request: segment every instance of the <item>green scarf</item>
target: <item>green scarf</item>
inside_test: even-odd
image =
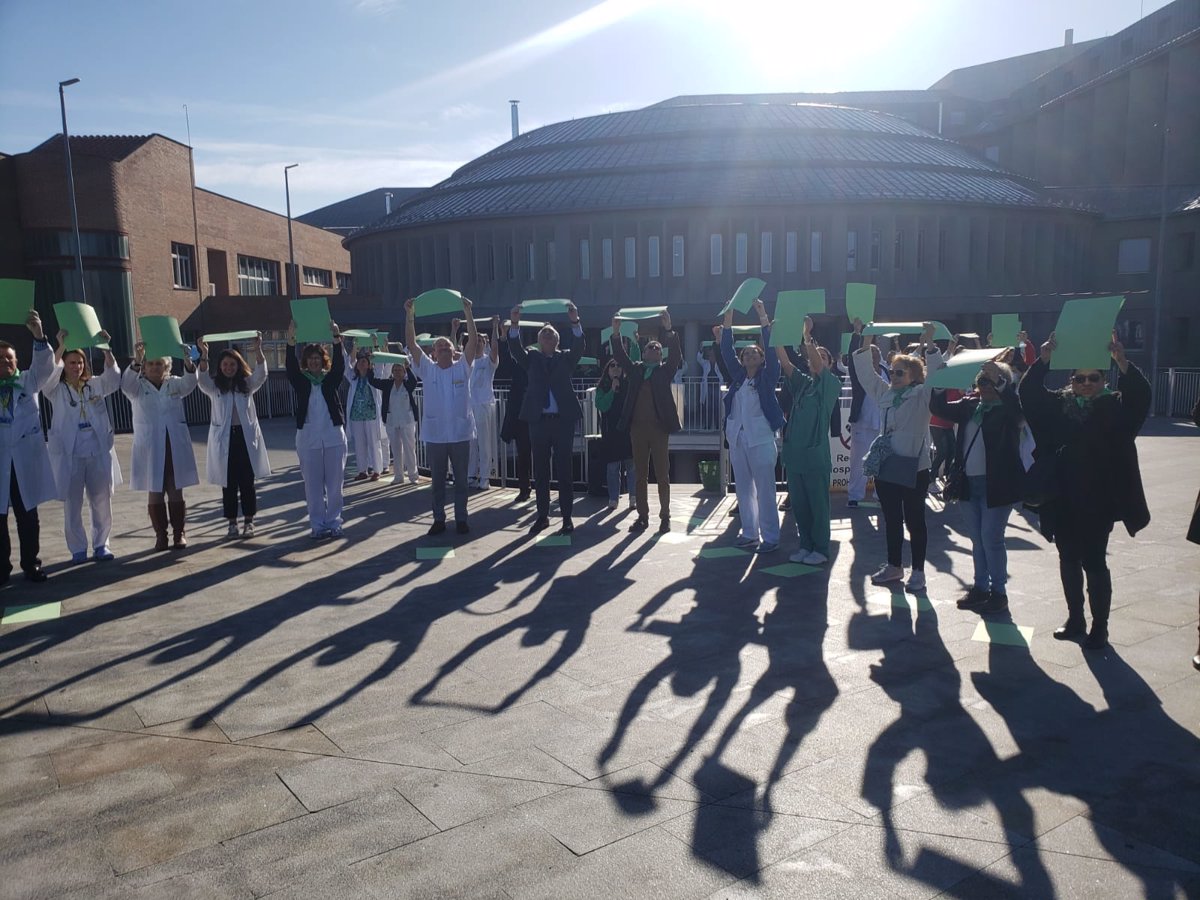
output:
[[[903,404],[908,395],[912,390],[914,386],[910,384],[899,391],[894,392],[894,396],[891,404],[893,409],[897,408]]]
[[[305,369],[302,373],[314,386],[319,386],[323,381],[327,373],[323,371],[319,374],[315,374]]]
[[[1081,409],[1086,410],[1090,410],[1093,402],[1097,397],[1112,395],[1113,391],[1106,386],[1096,397],[1090,398],[1074,395],[1074,399],[1077,406]]]
[[[1000,407],[1003,401],[985,401],[981,400],[972,414],[972,420],[976,425],[980,425],[985,415],[991,410]]]
[[[644,380],[649,380],[652,376],[654,372],[661,363],[653,363],[645,362],[643,373]]]
[[[14,388],[18,386],[22,375],[20,370],[16,369],[12,375],[0,379],[0,387],[9,388]]]

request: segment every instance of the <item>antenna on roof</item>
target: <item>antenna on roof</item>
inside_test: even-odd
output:
[[[511,114],[511,121],[512,139],[516,139],[520,135],[519,126],[519,119],[518,108],[519,100],[510,100]]]

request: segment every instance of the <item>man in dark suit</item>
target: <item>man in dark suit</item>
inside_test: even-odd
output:
[[[537,516],[530,533],[535,534],[549,526],[551,453],[558,478],[562,525],[558,534],[573,533],[572,511],[573,503],[573,448],[576,425],[582,417],[582,410],[571,383],[571,378],[584,349],[582,328],[577,307],[569,302],[568,311],[572,334],[567,350],[559,349],[559,333],[548,324],[539,331],[537,352],[529,353],[521,342],[519,328],[520,306],[513,307],[510,317],[509,349],[514,362],[527,373],[528,383],[519,413],[520,419],[528,424],[533,462]]]

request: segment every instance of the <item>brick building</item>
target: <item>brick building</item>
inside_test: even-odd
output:
[[[80,228],[87,301],[97,308],[102,324],[113,334],[119,354],[131,353],[137,316],[170,315],[205,331],[201,301],[206,297],[246,296],[247,300],[288,294],[288,238],[286,217],[192,185],[190,147],[156,134],[147,136],[82,136],[70,138]],[[80,299],[61,136],[54,136],[29,152],[0,158],[0,277],[34,279],[37,307],[53,328],[52,303]],[[350,261],[336,234],[293,221],[293,232],[301,295],[335,294],[349,285]],[[241,327],[267,327],[248,312]]]

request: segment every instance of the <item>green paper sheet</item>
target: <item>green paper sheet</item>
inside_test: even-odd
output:
[[[416,547],[416,560],[438,560],[451,559],[455,557],[455,553],[454,548],[443,546]]]
[[[463,310],[462,296],[458,291],[447,289],[433,289],[423,293],[416,298],[413,303],[414,315],[418,317],[451,314],[461,314]]]
[[[1029,648],[1034,632],[1033,626],[1020,626],[1013,623],[980,621],[971,637],[973,641],[1010,646]]]
[[[1070,299],[1064,303],[1055,330],[1056,349],[1052,353],[1050,365],[1051,370],[1092,369],[1107,370],[1111,357],[1108,349],[1117,317],[1125,300],[1124,296]]]
[[[538,321],[521,319],[518,323],[518,328],[534,328],[539,329],[548,324],[544,321]],[[502,325],[502,330],[506,331],[511,328],[511,321],[506,319]]]
[[[924,330],[923,322],[884,322],[872,323],[863,328],[863,335],[919,334]],[[934,340],[952,340],[953,337],[948,328],[943,323],[934,321]]]
[[[850,351],[850,346],[853,336],[853,332],[848,333],[842,333],[840,346],[842,355],[847,355]]]
[[[969,390],[973,388],[975,379],[983,363],[995,358],[1001,351],[994,348],[982,349],[962,350],[949,360],[945,366],[935,371],[928,379],[930,387]]]
[[[522,314],[526,312],[544,315],[564,314],[568,313],[569,299],[532,299],[520,302]]]
[[[759,298],[766,284],[762,279],[750,278],[742,282],[728,302],[721,309],[719,315],[724,316],[731,308],[742,313],[748,313],[752,307],[755,300]]]
[[[620,334],[627,337],[633,337],[637,334],[638,328],[638,321],[630,320],[621,321],[620,328]],[[608,343],[612,334],[612,327],[607,327],[601,330],[601,343]]]
[[[716,547],[706,547],[699,550],[697,556],[704,559],[714,559],[749,556],[750,552],[742,549],[730,546],[720,546]]]
[[[346,336],[357,339],[367,339],[368,341],[373,337],[373,333],[369,330],[359,329],[343,329],[340,333],[344,336]]]
[[[372,364],[394,365],[396,364],[411,365],[411,360],[407,355],[382,352],[373,352],[370,357]]]
[[[770,346],[795,346],[803,341],[804,317],[825,312],[825,293],[823,289],[802,291],[798,290],[778,292],[775,312],[775,319],[772,326]]]
[[[617,317],[626,320],[641,320],[657,318],[667,310],[667,306],[656,306],[652,307],[630,307],[618,309]]]
[[[773,575],[780,577],[789,578],[821,572],[822,568],[795,563],[786,563],[784,564],[762,569],[761,573]]]
[[[739,341],[735,341],[734,346],[735,349],[742,349],[746,347],[759,346],[760,342],[755,340],[741,340]]]
[[[551,534],[539,538],[534,542],[534,546],[540,548],[566,547],[570,547],[572,543],[571,535],[563,535]]]
[[[578,361],[578,366],[598,366],[599,364],[597,357],[583,356]]]
[[[65,346],[66,350],[85,349],[95,347],[109,349],[108,345],[100,336],[101,328],[94,308],[87,304],[72,302],[55,303],[53,307],[59,328],[68,332]]]
[[[0,615],[0,625],[9,625],[58,619],[61,615],[61,601],[54,602],[6,607]]]
[[[202,337],[202,341],[206,343],[241,341],[246,340],[254,340],[257,336],[259,332],[251,330],[206,334]]]
[[[1022,327],[1019,314],[1004,313],[1006,314],[993,314],[991,318],[991,324],[992,346],[998,348],[1017,347],[1017,336]]]
[[[433,345],[437,339],[435,336],[418,336],[417,341],[418,346],[423,347],[428,347]]]
[[[178,321],[172,316],[144,316],[138,318],[138,325],[142,340],[145,345],[145,358],[150,359],[168,357],[184,358],[187,351],[181,336]]]
[[[715,346],[716,342],[713,340],[708,340],[700,342],[700,349],[706,349]]]
[[[874,320],[876,302],[877,286],[873,284],[857,283],[847,283],[846,288],[846,306],[848,319],[853,322],[856,317],[865,325]]]
[[[329,312],[328,299],[324,297],[312,297],[290,300],[292,318],[296,324],[296,340],[298,344],[317,343],[328,343],[333,341],[330,331],[331,316]]]
[[[30,280],[4,278],[0,280],[0,324],[18,324],[23,325],[27,320],[30,310],[34,308],[34,282]]]
[[[762,329],[760,325],[733,325],[730,329],[735,337],[742,336],[751,335],[755,337],[761,337]]]

